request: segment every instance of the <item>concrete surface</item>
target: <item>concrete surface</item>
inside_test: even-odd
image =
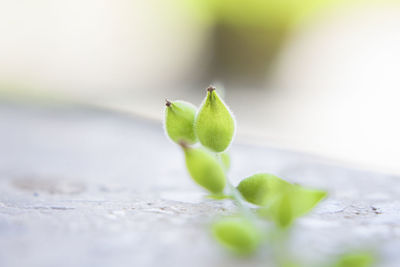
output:
[[[229,201],[214,201],[203,197],[205,193],[188,178],[179,149],[165,138],[161,124],[108,111],[78,106],[42,106],[1,102],[0,107],[0,267],[31,266],[35,267],[66,266],[238,266],[273,266],[267,246],[250,259],[237,258],[221,249],[208,234],[208,225],[218,214],[230,214],[237,208]],[[329,190],[330,196],[313,213],[299,221],[293,233],[292,250],[306,261],[322,260],[348,248],[373,248],[380,252],[382,261],[378,266],[393,267],[400,266],[400,177],[346,168],[334,163],[300,153],[235,143],[232,147],[232,163],[231,178],[235,184],[242,178],[261,171],[273,173],[294,182]]]

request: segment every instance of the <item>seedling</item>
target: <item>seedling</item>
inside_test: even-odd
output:
[[[205,98],[198,111],[194,105],[184,101],[166,101],[165,116],[165,127],[168,137],[174,142],[180,145],[184,153],[187,170],[194,181],[210,193],[213,199],[218,200],[229,198],[234,200],[240,209],[239,213],[234,217],[223,218],[215,222],[212,227],[212,231],[215,238],[221,245],[238,254],[250,254],[259,248],[261,243],[270,237],[281,245],[283,237],[287,236],[288,231],[299,217],[306,215],[328,194],[324,191],[311,189],[291,183],[271,174],[261,173],[243,179],[237,187],[233,186],[227,177],[227,172],[230,166],[230,159],[228,151],[234,137],[236,126],[235,120],[230,110],[218,94],[214,87],[209,87]],[[334,266],[349,266],[341,262],[355,261],[366,262],[358,266],[367,267],[370,261],[366,260],[366,255],[362,257],[354,257],[339,259]],[[282,256],[276,255],[276,261],[278,266],[301,266],[287,259],[282,260]],[[272,233],[267,234],[265,229],[260,228],[260,221],[272,222],[273,228]],[[249,204],[259,207],[254,211]]]

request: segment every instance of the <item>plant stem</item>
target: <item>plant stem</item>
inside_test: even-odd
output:
[[[227,184],[230,191],[230,193],[236,203],[242,212],[245,216],[245,217],[254,222],[255,222],[257,218],[256,217],[252,212],[248,206],[246,206],[245,201],[240,193],[235,186],[233,186],[231,182],[227,178]]]
[[[240,209],[245,217],[251,221],[256,223],[257,219],[257,218],[252,212],[248,206],[246,206],[245,201],[242,196],[240,192],[237,189],[230,181],[228,177],[227,171],[225,168],[225,173],[228,187],[230,192],[229,193],[231,197],[232,197],[234,201]],[[216,156],[222,165],[221,153],[215,153]]]

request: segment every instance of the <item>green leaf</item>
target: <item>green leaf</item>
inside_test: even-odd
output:
[[[372,267],[375,261],[374,257],[371,253],[367,252],[356,252],[354,253],[347,253],[339,257],[339,259],[332,265],[330,266],[335,267]]]
[[[291,225],[295,219],[295,217],[293,213],[293,209],[292,200],[290,194],[285,193],[287,194],[283,194],[276,199],[274,201],[269,207],[265,209],[265,215],[271,219],[279,226],[283,228],[285,228],[291,226]]]
[[[214,156],[208,152],[201,148],[197,148],[183,147],[185,154],[186,165],[189,172],[194,181],[212,193],[217,195],[222,193],[226,184],[226,180],[225,173],[222,166]]]
[[[188,144],[193,144],[197,142],[197,138],[195,134],[194,128],[194,124],[196,112],[196,107],[188,102],[182,101],[175,101],[171,102],[167,100],[165,112],[165,127],[167,134],[171,140],[177,143],[182,141]]]
[[[225,218],[215,223],[212,227],[212,231],[215,238],[224,246],[230,250],[238,254],[249,254],[255,251],[259,244],[260,240],[260,233],[252,223],[246,219],[242,218]]]
[[[195,131],[202,145],[216,152],[221,152],[227,149],[233,138],[235,130],[235,120],[227,107],[218,95],[213,87],[209,87],[205,100],[201,106],[195,120]]]
[[[276,198],[284,192],[287,188],[293,186],[284,180],[277,177],[273,175],[264,173],[260,173],[249,177],[241,181],[237,188],[244,198],[249,202],[256,205],[263,206],[267,205]]]
[[[260,210],[261,215],[269,218],[275,222],[279,226],[283,228],[290,227],[296,218],[304,215],[313,209],[327,194],[325,191],[318,190],[314,190],[301,187],[297,185],[293,185],[289,188],[286,188],[283,192],[266,206]]]
[[[293,213],[295,217],[299,217],[302,216],[310,211],[323,199],[327,196],[327,192],[319,190],[309,189],[296,185],[295,184],[295,189],[293,193],[292,198]]]

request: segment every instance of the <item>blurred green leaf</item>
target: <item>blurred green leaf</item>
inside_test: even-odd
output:
[[[274,221],[279,227],[286,228],[291,226],[295,219],[299,217],[304,215],[313,209],[327,194],[325,191],[317,190],[313,190],[301,187],[297,185],[293,185],[290,189],[285,190],[283,193],[273,200],[274,201],[260,210],[260,214]]]
[[[185,5],[190,5],[203,20],[210,21],[216,21],[232,25],[256,25],[273,26],[295,24],[309,17],[317,12],[330,7],[335,7],[341,4],[355,2],[360,0],[272,0],[192,0],[185,1]]]
[[[260,210],[262,215],[268,218],[276,223],[276,225],[281,226],[279,227],[285,228],[291,225],[294,221],[295,217],[293,213],[293,208],[291,196],[288,194],[282,194],[270,205]]]
[[[298,217],[303,215],[307,213],[313,209],[319,202],[327,196],[327,192],[319,190],[308,189],[297,185],[294,185],[295,189],[292,194],[294,194],[290,197],[292,198],[292,211],[295,217]]]
[[[212,229],[213,234],[217,241],[230,250],[238,254],[249,254],[255,251],[259,244],[260,240],[260,233],[252,223],[246,219],[240,218],[231,217],[222,219],[213,224]]]
[[[186,1],[178,0],[182,4],[188,7],[200,18],[205,22],[210,23],[221,23],[234,26],[244,26],[249,25],[263,27],[284,28],[285,26],[293,26],[317,16],[315,15],[327,10],[331,10],[335,8],[348,6],[372,4],[382,5],[384,3],[399,5],[399,0],[184,0]]]
[[[342,254],[339,258],[331,267],[372,267],[375,261],[374,257],[371,253],[367,252],[357,252],[355,253],[347,253],[343,255]]]

